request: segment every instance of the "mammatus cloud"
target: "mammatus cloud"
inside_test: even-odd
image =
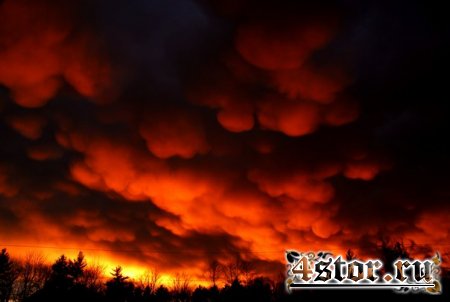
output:
[[[165,159],[170,157],[177,156],[184,158],[191,158],[198,154],[206,154],[209,148],[206,138],[204,127],[199,121],[195,114],[190,114],[187,112],[168,112],[161,113],[162,117],[152,116],[143,119],[140,129],[140,133],[145,140],[148,148],[155,156]]]
[[[41,107],[57,94],[58,90],[66,83],[73,87],[77,92],[86,97],[99,101],[103,100],[107,91],[112,91],[111,67],[104,54],[100,52],[96,37],[87,31],[83,31],[80,23],[76,22],[77,16],[72,15],[75,8],[63,5],[54,5],[49,2],[43,1],[32,3],[28,1],[3,1],[0,10],[0,16],[3,21],[0,36],[2,63],[0,69],[0,81],[10,89],[14,101],[21,106],[29,108]]]
[[[376,40],[374,30],[390,24],[365,24],[372,10],[365,6],[358,15],[345,3],[323,6],[287,1],[257,5],[252,0],[233,5],[218,0],[213,3],[186,2],[169,7],[160,1],[138,1],[126,9],[118,11],[119,3],[99,1],[55,6],[46,1],[7,1],[0,3],[0,48],[0,133],[2,142],[0,150],[0,242],[20,254],[26,248],[48,246],[55,253],[80,249],[111,264],[138,267],[156,267],[170,274],[181,267],[201,279],[208,262],[215,259],[225,262],[239,257],[254,263],[260,273],[277,275],[282,269],[283,251],[288,248],[344,252],[351,247],[361,256],[373,256],[380,239],[402,240],[418,255],[423,256],[438,249],[445,253],[449,234],[447,193],[441,175],[448,162],[438,149],[433,156],[417,148],[416,135],[427,138],[437,127],[440,116],[422,101],[413,105],[414,96],[400,94],[394,71],[400,66],[363,60],[358,56],[365,48],[365,34]],[[373,56],[387,61],[377,47],[391,47],[378,40]],[[415,70],[401,75],[413,82],[420,69]],[[386,65],[382,80],[375,74]]]

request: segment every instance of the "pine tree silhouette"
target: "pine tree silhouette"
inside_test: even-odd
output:
[[[109,301],[122,302],[131,300],[133,293],[134,286],[133,283],[127,281],[128,277],[123,275],[122,268],[121,266],[117,266],[111,274],[113,278],[107,282],[106,285],[107,289],[106,290],[106,296]]]
[[[16,271],[14,270],[14,266],[9,254],[6,249],[2,249],[0,253],[0,302],[8,302],[11,295],[14,282],[17,277]]]

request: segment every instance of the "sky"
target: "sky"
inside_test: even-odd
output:
[[[351,248],[360,257],[375,257],[381,241],[402,241],[414,257],[428,257],[438,250],[446,260],[450,247],[450,215],[448,82],[450,23],[440,4],[423,1],[309,1],[203,0],[73,1],[67,4],[50,1],[3,0],[0,6],[0,245],[18,256],[37,250],[52,259],[63,253],[74,256],[81,249],[89,259],[112,265],[121,264],[129,275],[152,267],[169,276],[182,271],[201,281],[211,260],[227,263],[237,258],[250,262],[259,274],[276,275],[284,272],[284,250],[344,252]]]

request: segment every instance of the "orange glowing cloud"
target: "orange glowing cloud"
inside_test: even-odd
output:
[[[200,122],[194,117],[182,112],[174,112],[169,115],[166,115],[162,118],[150,117],[143,121],[140,130],[141,135],[145,140],[149,151],[159,158],[167,158],[175,156],[179,156],[183,158],[190,158],[198,154],[204,154],[208,151],[209,146],[206,140],[206,135]]]
[[[56,159],[60,158],[62,156],[62,152],[60,148],[56,146],[48,145],[35,145],[37,146],[32,146],[28,148],[27,153],[29,157],[30,158],[37,161],[42,161]]]
[[[253,128],[254,124],[253,111],[251,107],[245,104],[242,106],[238,106],[234,108],[228,108],[220,110],[217,116],[219,123],[226,129],[232,132],[240,132],[250,130]]]
[[[384,167],[378,163],[373,162],[361,161],[356,161],[347,164],[344,170],[344,174],[347,178],[352,179],[359,179],[368,181],[373,179]]]
[[[0,44],[4,46],[0,51],[2,62],[0,66],[0,82],[9,88],[15,101],[21,106],[31,108],[40,107],[46,104],[59,90],[65,80],[81,94],[88,97],[102,97],[104,89],[110,85],[110,74],[109,65],[93,46],[95,41],[86,35],[74,33],[74,25],[70,23],[70,14],[65,10],[50,4],[46,6],[41,3],[31,3],[27,1],[14,1],[6,0],[0,7],[0,15],[3,25],[0,31]]]
[[[278,90],[293,99],[298,98],[304,99],[326,104],[334,101],[337,93],[343,89],[347,85],[349,81],[339,68],[331,68],[320,70],[307,65],[298,69],[278,71],[274,73],[273,78],[274,83]]]
[[[265,103],[260,103],[260,109],[258,113],[258,119],[262,127],[272,130],[280,131],[290,136],[302,136],[314,132],[320,123],[320,109],[316,104],[308,102],[283,100],[283,98],[279,98]]]
[[[338,207],[330,203],[334,195],[334,188],[326,179],[337,175],[340,171],[339,165],[326,165],[312,169],[298,169],[293,172],[273,172],[257,169],[248,171],[248,179],[242,178],[238,167],[219,170],[210,166],[198,165],[194,167],[189,164],[173,165],[168,161],[157,158],[132,144],[127,145],[104,137],[73,132],[59,135],[66,148],[73,148],[83,154],[84,159],[73,163],[71,167],[71,174],[74,180],[89,188],[102,191],[118,193],[128,200],[138,202],[146,198],[161,209],[174,216],[151,217],[156,225],[181,238],[187,237],[194,232],[200,232],[204,234],[216,234],[225,233],[236,238],[236,244],[265,260],[275,261],[280,258],[277,253],[258,254],[258,250],[276,250],[283,246],[300,241],[309,233],[311,244],[326,238],[330,240],[325,246],[335,246],[334,237],[343,227],[336,222],[334,216]],[[109,241],[120,240],[101,228],[92,227],[89,239],[98,241],[103,240]],[[133,235],[127,233],[122,236],[133,241]],[[245,204],[245,211],[241,208]]]
[[[263,129],[278,131],[290,136],[303,136],[315,132],[321,125],[340,126],[354,121],[358,115],[358,106],[341,94],[350,83],[350,78],[342,65],[331,62],[325,66],[319,66],[311,60],[316,51],[327,44],[334,34],[335,26],[329,25],[335,23],[335,17],[330,16],[326,18],[322,16],[315,19],[308,15],[299,22],[298,18],[291,20],[289,16],[282,20],[276,19],[258,19],[239,25],[235,38],[235,44],[238,54],[229,50],[221,58],[219,66],[213,65],[204,72],[209,75],[188,90],[188,97],[191,102],[217,109],[217,120],[222,127],[231,132],[240,132],[252,130],[256,125]]]
[[[448,218],[450,213],[449,209],[439,210],[440,209],[432,211],[426,211],[419,216],[416,222],[416,226],[424,233],[423,239],[425,243],[430,241],[437,242],[448,242],[450,235],[450,224]]]
[[[117,92],[117,80],[113,85],[113,71],[106,57],[95,43],[96,37],[87,33],[82,35],[72,42],[67,44],[64,49],[65,61],[63,68],[64,79],[74,87],[78,93],[89,98],[93,101],[100,103],[104,103],[109,101],[115,97]]]
[[[43,129],[47,122],[44,117],[37,115],[29,114],[27,115],[19,115],[10,117],[8,121],[10,126],[16,131],[25,137],[31,140],[36,140],[40,138],[42,134]]]
[[[247,61],[261,68],[270,70],[299,68],[308,58],[312,52],[324,46],[333,36],[335,29],[324,20],[305,17],[301,20],[295,19],[290,19],[288,15],[284,20],[257,20],[241,25],[238,29],[235,42],[236,49]]]
[[[213,108],[218,109],[217,120],[221,126],[231,132],[241,132],[251,130],[255,124],[254,117],[254,108],[253,99],[243,87],[241,87],[239,83],[225,75],[214,75],[214,81],[209,85],[202,85],[196,89],[191,89],[188,97],[191,102]]]
[[[324,203],[330,201],[334,194],[333,187],[322,179],[306,173],[300,173],[298,172],[291,175],[279,175],[274,178],[273,173],[265,173],[261,171],[256,170],[249,172],[249,179],[258,184],[259,188],[273,197],[278,197],[284,195],[289,196],[289,197],[303,202]]]
[[[136,200],[148,199],[161,209],[174,215],[177,219],[166,217],[154,217],[155,224],[179,236],[186,236],[193,231],[207,233],[225,232],[250,244],[249,248],[255,251],[260,248],[268,248],[268,238],[271,238],[269,247],[274,248],[276,244],[281,244],[283,237],[279,232],[286,230],[286,225],[295,217],[283,214],[287,203],[277,202],[272,199],[282,193],[274,192],[276,184],[270,184],[268,196],[265,191],[241,188],[238,183],[242,182],[234,171],[220,175],[218,171],[201,167],[194,169],[187,167],[172,167],[168,163],[129,146],[125,146],[103,138],[75,139],[69,134],[67,147],[75,148],[84,154],[84,160],[73,164],[71,170],[72,178],[86,186],[97,190],[116,192],[131,201]],[[332,194],[332,188],[318,181],[307,181],[305,176],[296,184],[304,184],[303,191],[297,189],[294,184],[284,186],[287,193],[309,202],[316,203],[327,202]],[[91,236],[97,240],[111,240],[110,235],[97,230]],[[325,222],[321,222],[322,237],[327,231],[331,236],[333,229]],[[310,215],[309,208],[305,206],[303,215]],[[242,212],[242,204],[246,204],[247,210]],[[275,255],[271,255],[267,258],[276,259]],[[274,215],[280,219],[273,220]],[[306,192],[314,188],[314,192]],[[250,232],[243,232],[246,228]],[[298,215],[294,219],[300,219]],[[326,219],[324,215],[321,219]]]
[[[319,219],[312,224],[312,231],[318,236],[325,239],[328,238],[333,235],[340,231],[340,226],[334,222],[329,219]]]
[[[244,88],[242,92],[232,85],[223,87],[220,85],[211,89],[205,88],[203,92],[191,97],[194,103],[199,103],[214,108],[219,108],[217,118],[220,125],[227,130],[231,132],[240,132],[250,130],[254,128],[256,116],[261,128],[278,131],[290,136],[302,136],[315,132],[320,125],[325,124],[333,126],[340,126],[354,121],[358,115],[358,107],[354,102],[347,100],[340,100],[333,101],[335,90],[331,93],[326,92],[321,96],[316,95],[313,100],[301,99],[290,99],[282,94],[272,93],[260,96],[259,99],[244,96],[248,93]],[[334,101],[329,104],[319,104],[325,101],[327,102]]]

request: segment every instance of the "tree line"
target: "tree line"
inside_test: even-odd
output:
[[[2,249],[0,253],[0,302],[18,301],[20,302],[59,301],[142,302],[202,302],[255,301],[264,302],[287,301],[298,301],[298,296],[316,298],[320,295],[332,295],[331,290],[324,293],[310,292],[306,291],[289,295],[285,291],[284,274],[280,273],[279,279],[274,280],[256,275],[251,262],[244,261],[237,257],[235,261],[225,264],[216,260],[210,261],[206,276],[211,283],[210,287],[194,286],[193,280],[187,274],[178,274],[173,277],[170,284],[162,284],[160,274],[155,270],[148,270],[138,278],[133,280],[124,274],[122,267],[118,266],[110,272],[105,274],[105,267],[97,263],[87,263],[84,255],[81,251],[76,258],[70,259],[62,254],[53,264],[48,264],[44,256],[37,253],[31,253],[22,259],[17,260],[12,258],[6,249]],[[381,256],[386,264],[397,258],[408,258],[409,254],[401,242],[390,245],[385,242],[380,246]],[[353,251],[349,250],[346,255],[348,261],[357,257]]]
[[[40,301],[66,301],[147,302],[185,302],[230,301],[242,296],[257,294],[268,298],[264,301],[269,302],[275,291],[277,286],[270,278],[256,277],[250,262],[243,261],[238,258],[235,262],[224,265],[215,260],[210,262],[206,275],[212,283],[210,287],[194,286],[193,281],[187,274],[176,274],[169,284],[162,284],[160,274],[155,270],[146,271],[138,278],[133,280],[124,274],[121,265],[115,268],[105,277],[105,267],[99,264],[93,263],[88,264],[82,251],[72,260],[62,254],[53,264],[48,264],[44,256],[37,253],[30,253],[25,258],[17,260],[12,258],[6,249],[2,249],[0,253],[0,302],[17,301],[31,302]],[[280,280],[278,287],[281,293],[284,280]],[[218,282],[225,283],[225,286],[219,288]]]

